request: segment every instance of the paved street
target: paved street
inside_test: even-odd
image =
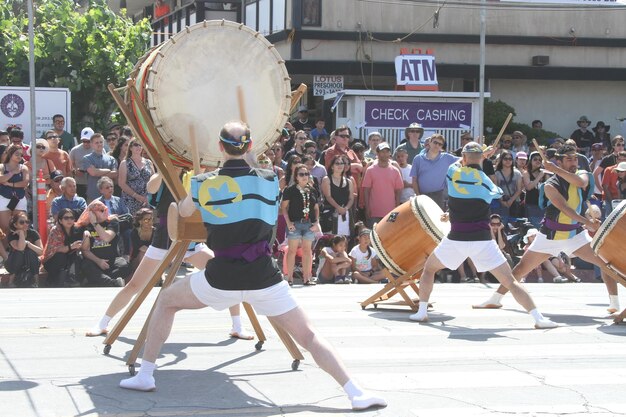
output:
[[[388,408],[358,413],[364,416],[412,417],[459,416],[603,416],[626,415],[626,325],[615,326],[606,315],[608,297],[603,284],[527,284],[544,314],[563,325],[558,329],[542,331],[532,329],[532,321],[508,294],[502,311],[471,310],[471,304],[483,300],[494,290],[479,284],[436,284],[430,322],[422,325],[408,321],[408,309],[361,309],[358,303],[374,292],[379,285],[331,285],[312,287],[294,286],[295,293],[321,333],[333,343],[360,384],[387,397]],[[118,389],[119,380],[129,375],[125,362],[158,289],[153,292],[106,357],[102,352],[102,338],[85,338],[84,333],[101,314],[117,290],[105,288],[70,289],[8,289],[0,291],[0,416],[12,417],[85,416],[339,416],[351,414],[348,401],[340,387],[313,363],[307,351],[298,371],[291,371],[291,358],[265,318],[259,318],[268,338],[261,352],[255,352],[253,342],[228,339],[230,321],[227,311],[200,310],[178,314],[171,338],[165,346],[156,371],[157,392],[141,393]]]

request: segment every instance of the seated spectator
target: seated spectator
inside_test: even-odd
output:
[[[346,252],[347,246],[347,238],[342,235],[335,235],[330,242],[331,246],[323,248],[320,253],[320,263],[318,269],[318,282],[324,283],[349,284],[352,282],[349,274],[352,267],[352,261]]]
[[[119,235],[119,225],[116,219],[110,217],[108,208],[100,200],[93,200],[76,222],[77,227],[85,227],[82,248],[83,259],[82,266],[82,277],[92,286],[116,286],[123,287],[125,283],[125,278],[129,275],[130,269],[126,260],[119,255],[118,247]]]
[[[362,229],[358,237],[358,244],[351,249],[349,256],[352,261],[352,279],[359,283],[378,283],[387,279],[383,270],[380,269],[375,250],[370,245],[370,236],[371,230],[367,229]]]
[[[69,208],[74,211],[75,217],[79,217],[87,207],[87,204],[84,198],[76,195],[77,185],[73,177],[66,177],[61,180],[60,186],[62,193],[62,195],[53,199],[51,207],[51,215],[55,218],[62,208]]]
[[[143,157],[143,147],[140,141],[136,139],[131,139],[128,150],[128,153],[125,160],[121,162],[119,169],[118,183],[122,191],[122,198],[131,215],[135,213],[140,209],[148,206],[147,193],[147,184],[154,171],[151,161]]]
[[[134,227],[131,233],[130,256],[130,265],[133,272],[137,267],[143,258],[145,253],[152,242],[152,237],[154,232],[153,219],[153,213],[151,209],[147,208],[141,208],[135,215],[135,220]]]
[[[39,234],[34,230],[29,227],[30,222],[26,213],[22,212],[18,212],[11,217],[10,226],[10,233],[8,237],[9,249],[7,260],[5,262],[5,267],[8,272],[12,274],[9,281],[9,286],[31,287],[38,288],[39,270],[40,264],[39,257],[43,252],[43,246]]]
[[[575,276],[572,272],[572,266],[570,257],[565,254],[566,253],[561,252],[558,257],[551,257],[550,261],[554,268],[557,273],[551,272],[556,275],[553,279],[553,283],[576,282],[581,282],[581,279]]]
[[[114,195],[113,196],[114,188],[113,181],[108,177],[104,176],[99,179],[97,185],[100,195],[97,199],[105,204],[109,210],[109,214],[116,217],[120,225],[120,234],[122,238],[123,250],[123,254],[127,256],[130,254],[132,223],[132,216],[123,199]],[[125,218],[120,218],[121,215]]]
[[[48,273],[47,282],[47,286],[54,287],[71,287],[81,285],[70,276],[70,268],[75,264],[82,245],[82,232],[75,227],[75,222],[76,218],[74,213],[70,208],[65,208],[60,210],[55,224],[50,231],[46,245],[43,252],[42,264]]]
[[[50,160],[43,157],[48,153],[49,147],[48,142],[44,139],[37,139],[35,150],[35,160],[37,173],[32,173],[32,156],[29,161],[24,164],[29,168],[30,178],[37,179],[39,170],[41,170],[45,181],[47,186],[51,185],[50,184],[51,173],[56,170],[54,163]],[[32,151],[32,148],[29,150]]]
[[[51,217],[52,215],[51,213],[52,203],[55,198],[59,197],[63,194],[61,188],[61,182],[64,177],[60,170],[56,170],[50,173],[50,177],[51,181],[50,188],[47,193],[46,198],[47,217]]]
[[[12,217],[18,213],[27,211],[26,187],[28,187],[30,179],[28,168],[22,164],[23,150],[22,145],[9,145],[5,152],[2,167],[0,171],[0,227],[6,236],[10,233],[10,229],[9,225]]]

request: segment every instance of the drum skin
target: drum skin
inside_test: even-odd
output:
[[[449,231],[449,223],[441,222],[440,218],[443,213],[433,200],[426,196],[422,195],[412,198],[399,206],[383,218],[380,223],[376,224],[372,233],[372,243],[382,263],[393,273],[399,275],[407,273],[415,273],[422,269],[427,258],[442,239]]]
[[[626,257],[624,257],[624,238],[626,235],[626,216],[623,215],[626,213],[626,200],[624,200],[613,210],[595,234],[591,244],[592,248],[597,255],[606,262],[610,264],[612,268],[624,278],[626,278]]]

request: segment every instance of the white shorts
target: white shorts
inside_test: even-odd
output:
[[[22,197],[19,201],[17,205],[14,210],[27,211],[27,201],[26,197]],[[7,207],[10,201],[10,199],[8,199],[2,196],[0,196],[0,211],[9,211],[8,207]]]
[[[144,255],[145,257],[156,260],[162,260],[165,256],[168,250],[169,249],[163,249],[157,248],[151,245],[150,245],[146,251]],[[189,250],[185,252],[184,260],[204,250],[209,250],[205,243],[197,243],[193,250]]]
[[[543,233],[538,233],[528,249],[530,251],[549,254],[553,256],[557,256],[563,251],[567,256],[571,256],[576,251],[582,247],[590,243],[593,240],[585,229],[584,231],[569,239],[555,240],[549,240]]]
[[[433,253],[445,267],[451,270],[456,270],[468,257],[472,260],[478,272],[491,271],[507,261],[494,240],[478,241],[462,241],[450,240],[445,236]]]
[[[258,314],[271,317],[283,314],[297,307],[298,303],[292,295],[288,283],[284,280],[270,287],[258,290],[222,290],[212,287],[208,282],[205,276],[205,271],[201,270],[190,275],[190,282],[191,290],[200,302],[216,310],[223,310],[232,306],[245,302],[249,303],[255,309]]]

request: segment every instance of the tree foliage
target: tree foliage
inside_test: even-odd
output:
[[[36,87],[68,87],[72,94],[72,128],[74,132],[87,125],[101,130],[108,122],[115,104],[107,89],[109,83],[119,86],[124,83],[134,65],[147,49],[151,30],[147,19],[134,24],[123,12],[120,16],[111,11],[104,0],[90,0],[87,9],[81,11],[73,0],[39,0],[35,2],[35,19],[34,28]],[[1,0],[0,5],[0,85],[25,86],[29,84],[28,66],[29,48],[26,0]]]
[[[509,113],[513,113],[513,117],[504,132],[511,134],[514,131],[521,131],[527,137],[529,141],[535,138],[541,144],[546,144],[549,139],[560,137],[557,133],[548,131],[541,129],[534,129],[527,124],[517,123],[514,120],[516,114],[514,108],[501,100],[493,101],[486,99],[484,107],[485,113],[484,123],[487,142],[490,143],[496,138]]]

